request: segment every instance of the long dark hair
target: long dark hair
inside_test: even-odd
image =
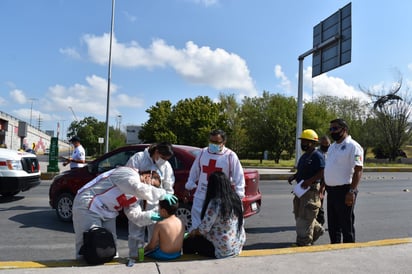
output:
[[[232,188],[230,181],[226,174],[220,171],[216,171],[209,175],[208,184],[206,196],[203,206],[201,214],[201,219],[203,219],[209,204],[213,199],[218,199],[221,201],[220,208],[220,212],[221,216],[228,218],[233,214],[238,218],[238,231],[240,231],[243,225],[243,212],[241,199],[239,197]]]
[[[150,145],[149,149],[148,149],[150,157],[151,155],[152,157],[155,152],[157,150],[161,155],[166,157],[173,156],[173,149],[171,144],[167,142],[160,142],[162,143],[157,143]]]

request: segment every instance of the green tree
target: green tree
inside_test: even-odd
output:
[[[279,163],[280,158],[283,151],[293,151],[295,140],[296,118],[296,113],[297,105],[296,100],[292,97],[287,97],[277,94],[271,95],[265,91],[261,97],[248,98],[244,98],[242,107],[243,127],[247,130],[247,134],[249,142],[249,148],[253,151],[260,152],[261,157],[266,149],[272,153],[276,163]]]
[[[316,131],[320,137],[329,133],[329,121],[335,118],[335,114],[330,111],[325,101],[321,101],[316,100],[312,102],[305,102],[303,110],[303,129],[312,129]]]
[[[395,161],[403,145],[411,138],[412,132],[409,122],[411,111],[411,101],[401,101],[399,100],[375,110],[375,114],[379,122],[376,128],[382,134],[379,134],[381,137],[379,141],[378,147],[381,147],[384,154],[388,156],[391,161]]]
[[[246,154],[247,146],[246,141],[247,139],[246,134],[246,130],[242,127],[242,123],[241,106],[236,100],[234,94],[226,95],[222,93],[219,95],[220,107],[220,111],[222,118],[225,121],[225,125],[222,129],[227,133],[228,139],[226,145],[236,152],[240,156]]]
[[[367,102],[361,101],[356,98],[342,98],[334,96],[321,96],[316,99],[316,102],[324,106],[326,106],[329,113],[329,115],[325,116],[325,131],[328,132],[329,122],[333,119],[337,118],[341,118],[345,120],[348,124],[350,128],[350,135],[355,139],[359,141],[362,146],[366,146],[369,144],[364,144],[360,142],[364,129],[363,127],[365,122],[368,118],[369,110],[367,107]]]
[[[146,111],[149,115],[149,120],[145,123],[143,125],[138,135],[140,140],[144,143],[153,143],[166,141],[172,143],[177,143],[177,137],[173,131],[173,125],[171,124],[171,120],[172,106],[171,102],[167,100],[168,101],[161,101],[156,103],[156,105],[151,107]]]
[[[67,135],[68,139],[76,135],[80,137],[82,146],[86,149],[86,154],[90,156],[94,156],[98,155],[102,153],[101,146],[98,142],[98,138],[104,137],[106,133],[106,126],[105,122],[98,121],[95,117],[87,117],[82,120],[78,121],[73,121],[69,127]],[[126,137],[124,133],[120,132],[120,130],[115,130],[112,126],[109,129],[109,149],[112,150],[118,147],[125,145],[126,141]]]
[[[379,93],[373,93],[372,91],[361,88],[361,90],[371,98],[372,102],[370,103],[373,122],[373,127],[370,128],[373,133],[374,147],[374,152],[377,157],[386,157],[393,161],[399,156],[399,152],[403,146],[410,140],[412,133],[410,123],[409,123],[412,106],[412,99],[408,92],[401,92],[402,84],[402,77],[399,72],[399,77],[398,81],[392,84],[389,90],[382,89]]]
[[[211,130],[218,128],[222,128],[224,124],[221,118],[222,117],[219,111],[220,107],[218,103],[214,103],[208,96],[199,96],[193,99],[187,99],[181,100],[174,106],[172,108],[170,123],[172,129],[177,138],[177,143],[202,147],[206,146],[208,142],[208,136]]]

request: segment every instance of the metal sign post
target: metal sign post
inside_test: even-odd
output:
[[[313,54],[312,73],[312,77],[314,77],[328,71],[351,62],[351,2],[344,7],[314,27],[313,34],[313,48],[298,57],[299,64],[297,110],[296,142],[295,145],[296,156],[295,161],[295,168],[301,155],[300,143],[299,138],[303,128],[303,61],[306,56]]]

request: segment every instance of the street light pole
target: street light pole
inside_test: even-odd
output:
[[[114,25],[114,16],[115,4],[115,0],[112,0],[112,6],[111,21],[110,40],[109,51],[108,72],[108,76],[107,83],[108,81],[107,92],[107,96],[106,117],[106,129],[105,148],[106,154],[109,150],[109,115],[110,95],[111,75],[111,70],[112,50],[112,40]]]
[[[74,118],[77,123],[76,127],[74,127],[75,135],[77,135],[77,127],[79,126],[78,123],[79,122],[77,117],[72,107],[71,106],[67,107],[70,109],[72,113]]]
[[[78,122],[78,119],[72,107],[70,105],[69,108],[71,111],[73,115],[73,117],[74,117],[76,122]]]

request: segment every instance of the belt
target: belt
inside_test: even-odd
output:
[[[350,188],[350,184],[343,184],[345,185],[332,186],[326,185],[326,189],[329,190],[344,190]]]

